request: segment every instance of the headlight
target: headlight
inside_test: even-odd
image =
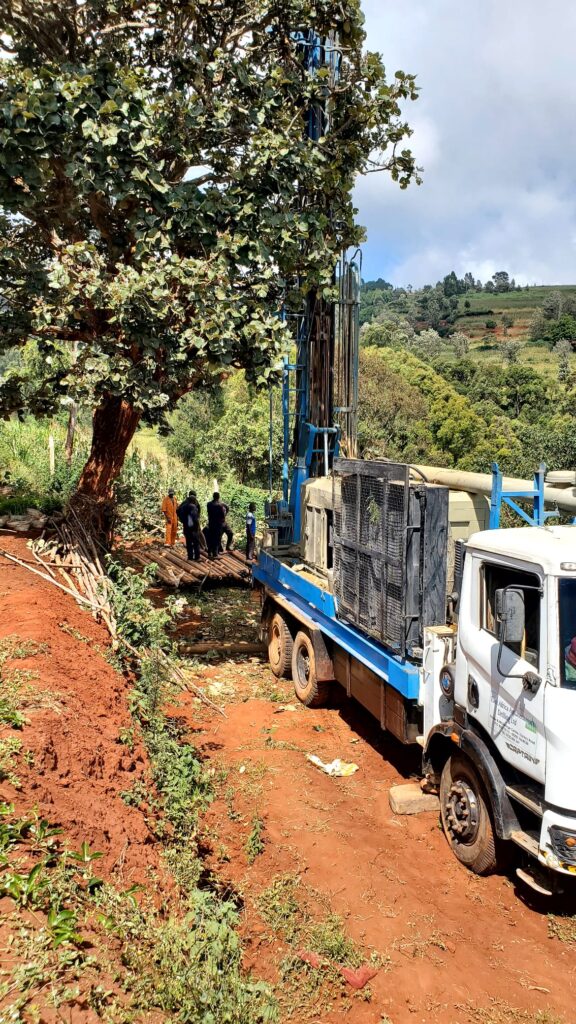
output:
[[[549,829],[550,842],[554,852],[560,860],[572,864],[576,864],[576,832],[553,825]]]

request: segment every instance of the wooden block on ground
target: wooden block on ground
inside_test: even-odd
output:
[[[389,796],[389,802],[393,813],[401,815],[410,814],[415,814],[426,811],[439,811],[440,805],[439,798],[435,795],[423,792],[418,781],[390,787]]]

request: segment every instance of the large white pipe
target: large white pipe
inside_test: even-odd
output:
[[[427,481],[444,485],[456,490],[485,494],[490,496],[492,491],[492,475],[457,470],[424,465],[413,465],[414,469],[423,474]],[[576,514],[576,487],[561,488],[545,485],[544,490],[545,501],[563,511]],[[503,490],[533,490],[534,482],[515,478],[503,477]]]

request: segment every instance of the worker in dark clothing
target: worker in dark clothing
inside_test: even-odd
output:
[[[256,521],[256,504],[251,501],[246,517],[246,562],[254,561],[255,551]]]
[[[182,523],[186,546],[188,560],[200,561],[200,506],[195,491],[190,491],[187,498],[181,503],[177,510],[178,517]]]
[[[208,523],[208,553],[210,558],[217,557],[221,550],[221,543],[224,533],[227,538],[227,542],[226,551],[230,550],[232,546],[233,536],[233,532],[226,520],[228,510],[228,506],[221,500],[219,492],[214,492],[212,501],[207,503]]]

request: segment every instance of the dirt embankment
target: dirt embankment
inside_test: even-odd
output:
[[[34,673],[31,683],[39,693],[37,704],[20,734],[27,755],[18,760],[17,774],[22,787],[17,792],[5,781],[0,787],[2,799],[15,800],[19,806],[29,809],[36,805],[41,816],[63,829],[68,843],[78,849],[85,840],[92,849],[104,853],[101,873],[108,875],[119,866],[130,884],[144,881],[147,867],[157,867],[160,857],[141,810],[126,805],[121,796],[145,773],[146,753],[132,738],[132,723],[127,703],[127,681],[105,660],[109,649],[109,634],[63,592],[17,565],[0,558],[0,639],[12,637],[42,645],[32,657],[8,662],[7,666]],[[22,559],[32,561],[24,540],[2,536],[2,546]]]

